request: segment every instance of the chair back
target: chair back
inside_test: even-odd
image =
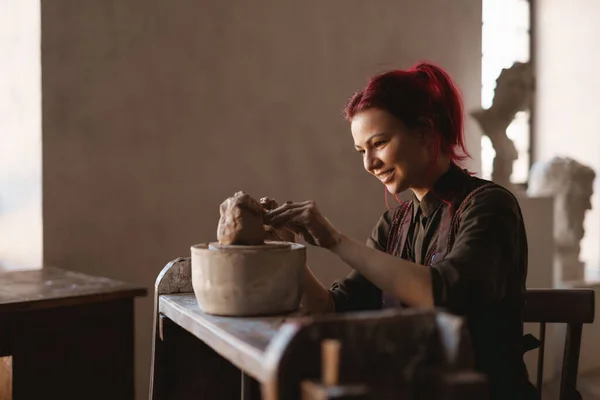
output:
[[[417,398],[421,400],[486,400],[488,391],[487,378],[474,370],[474,359],[466,325],[462,318],[442,312],[427,310],[390,310],[341,314],[329,316],[298,319],[289,323],[295,326],[295,334],[289,341],[279,363],[278,384],[280,392],[278,398],[295,399],[296,394],[284,391],[300,387],[302,400],[331,399],[380,399]]]
[[[583,323],[593,323],[595,311],[595,292],[591,289],[528,289],[526,295],[526,305],[524,315],[524,322],[531,323],[539,323],[540,327],[539,334],[538,364],[536,382],[537,388],[541,399],[542,391],[544,355],[547,323],[563,323],[567,325],[561,374],[560,387],[560,400],[569,400],[581,398],[576,388]]]

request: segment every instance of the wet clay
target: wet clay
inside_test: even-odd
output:
[[[295,235],[291,232],[283,230],[276,230],[271,226],[264,224],[264,215],[267,211],[272,210],[278,207],[278,203],[273,198],[263,197],[258,201],[248,194],[242,191],[240,191],[224,201],[220,206],[220,217],[217,232],[217,239],[220,244],[225,245],[248,245],[255,246],[264,244],[265,241],[294,241]]]
[[[267,237],[266,231],[263,225],[263,208],[258,201],[246,193],[242,191],[236,193],[231,197],[226,199],[220,206],[220,217],[217,232],[217,239],[220,244],[229,245],[262,245]]]

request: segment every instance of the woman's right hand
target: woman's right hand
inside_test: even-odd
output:
[[[292,230],[310,244],[332,250],[338,245],[342,239],[342,235],[318,209],[314,201],[307,201],[298,203],[288,202],[270,211],[264,216],[267,223],[274,227]]]
[[[267,240],[273,241],[296,242],[296,234],[292,231],[288,229],[284,228],[275,228],[269,225],[265,225],[266,230],[267,234]],[[266,197],[260,198],[260,204],[263,210],[263,215],[279,206],[275,199]]]

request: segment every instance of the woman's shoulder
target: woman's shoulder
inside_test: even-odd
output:
[[[516,196],[508,189],[500,185],[490,181],[473,176],[470,179],[469,189],[458,210],[462,210],[474,207],[497,208],[509,208],[517,212],[520,208]]]

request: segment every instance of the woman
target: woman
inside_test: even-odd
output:
[[[409,69],[391,71],[373,77],[364,88],[352,97],[345,110],[356,149],[363,157],[364,168],[382,182],[390,193],[397,194],[409,188],[413,193],[413,200],[383,214],[365,245],[341,233],[319,211],[314,202],[286,203],[269,212],[266,217],[272,226],[289,229],[299,234],[308,242],[328,249],[353,268],[353,272],[327,289],[317,280],[308,267],[303,304],[311,313],[326,313],[376,309],[393,306],[424,307],[441,307],[450,312],[466,317],[474,345],[478,369],[487,374],[493,398],[502,399],[534,398],[535,389],[529,383],[523,359],[522,339],[523,329],[522,317],[527,269],[527,240],[519,206],[513,195],[504,188],[473,176],[457,165],[468,157],[464,142],[462,100],[450,77],[440,68],[428,63],[421,63]]]

